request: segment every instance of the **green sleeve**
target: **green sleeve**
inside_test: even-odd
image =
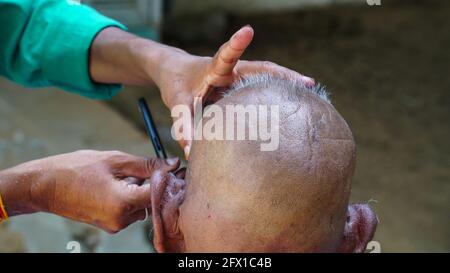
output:
[[[68,91],[92,98],[109,98],[117,93],[120,89],[120,85],[114,84],[99,84],[92,81],[89,74],[89,48],[96,35],[104,28],[113,26],[125,29],[123,25],[98,13],[93,9],[71,0],[0,0],[0,74],[20,84],[31,87],[57,86]]]

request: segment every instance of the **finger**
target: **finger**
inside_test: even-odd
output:
[[[186,160],[188,160],[190,151],[190,147],[191,147],[192,140],[181,139],[177,141],[183,150],[184,155]]]
[[[235,66],[237,62],[251,42],[253,38],[254,34],[253,29],[249,26],[244,26],[238,31],[233,35],[227,43],[223,44],[213,59],[213,62],[211,70],[212,75],[222,77],[231,75]]]
[[[133,177],[141,179],[146,179],[150,177],[155,170],[161,170],[165,172],[175,171],[179,166],[180,162],[179,158],[159,159],[154,157],[150,158],[140,157],[130,155],[125,161],[121,162],[115,166],[116,168],[115,173],[117,177]]]
[[[175,130],[171,132],[174,134],[177,141],[182,149],[183,149],[186,161],[188,159],[191,145],[194,133],[194,121],[192,116],[186,124],[183,119],[181,125],[180,130]],[[181,117],[174,117],[173,119],[173,123],[174,125],[178,123],[180,118]],[[173,126],[173,128],[175,127],[177,126]]]
[[[146,208],[151,207],[152,199],[152,194],[151,185],[149,184],[145,184],[141,186],[131,185],[129,185],[129,191],[124,193],[128,196],[126,197],[129,201],[129,202],[133,209],[131,210],[134,211],[141,210]]]
[[[187,137],[187,138],[183,135],[179,136],[177,136],[178,142],[180,146],[183,150],[184,154],[186,160],[188,160],[190,151],[191,144],[192,142],[192,138]],[[190,124],[186,126],[192,126],[190,127],[194,126]],[[188,127],[182,127],[185,129]],[[188,130],[192,130],[193,129],[188,129]],[[176,135],[179,135],[177,132]]]
[[[190,140],[186,143],[188,144],[184,147],[184,151],[185,159],[188,160],[189,160],[189,157],[191,148],[192,140]]]

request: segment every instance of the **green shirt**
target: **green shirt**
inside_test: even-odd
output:
[[[110,26],[125,28],[123,25],[98,13],[93,9],[70,0],[0,0],[0,74],[15,82],[31,87],[57,86],[71,92],[92,98],[109,98],[120,90],[120,86],[112,84],[97,84],[90,79],[89,70],[89,48],[96,35],[103,29]]]

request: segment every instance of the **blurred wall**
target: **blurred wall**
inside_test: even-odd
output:
[[[125,24],[129,29],[131,31],[145,37],[158,40],[159,38],[159,32],[163,17],[163,10],[164,0],[81,0],[82,3],[93,7],[105,15],[115,19]]]
[[[287,10],[295,8],[299,8],[332,4],[353,3],[357,3],[366,4],[366,0],[230,0],[226,1],[220,0],[173,0],[172,4],[173,8],[172,14],[176,15],[190,13],[201,13],[208,10],[218,9],[227,11],[233,13],[248,13],[265,11],[270,10]]]

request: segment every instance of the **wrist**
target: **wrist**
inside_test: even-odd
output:
[[[33,183],[38,180],[40,175],[38,171],[27,164],[23,164],[0,172],[0,192],[5,209],[9,216],[13,216],[22,214],[33,213],[39,211],[39,205],[34,202],[32,194]]]
[[[144,39],[115,27],[109,27],[100,31],[90,46],[90,64],[89,68],[91,77],[95,82],[104,83],[116,83],[140,86],[144,86],[152,84],[152,80],[146,72],[143,66],[141,58],[142,55],[139,51],[145,43]]]
[[[172,47],[168,46],[146,39],[142,38],[138,38],[129,44],[130,51],[134,61],[139,65],[141,71],[154,83],[159,87],[161,87],[163,76],[167,71],[170,66],[168,64],[174,55],[179,52],[182,52],[182,50]]]
[[[142,67],[159,89],[162,99],[166,106],[171,109],[176,105],[180,104],[180,98],[189,94],[204,82],[204,77],[207,65],[210,61],[210,57],[201,57],[192,55],[181,49],[161,44],[152,41],[144,40],[139,50],[134,50],[140,53],[139,61],[141,59]],[[182,103],[186,102],[184,97]]]

